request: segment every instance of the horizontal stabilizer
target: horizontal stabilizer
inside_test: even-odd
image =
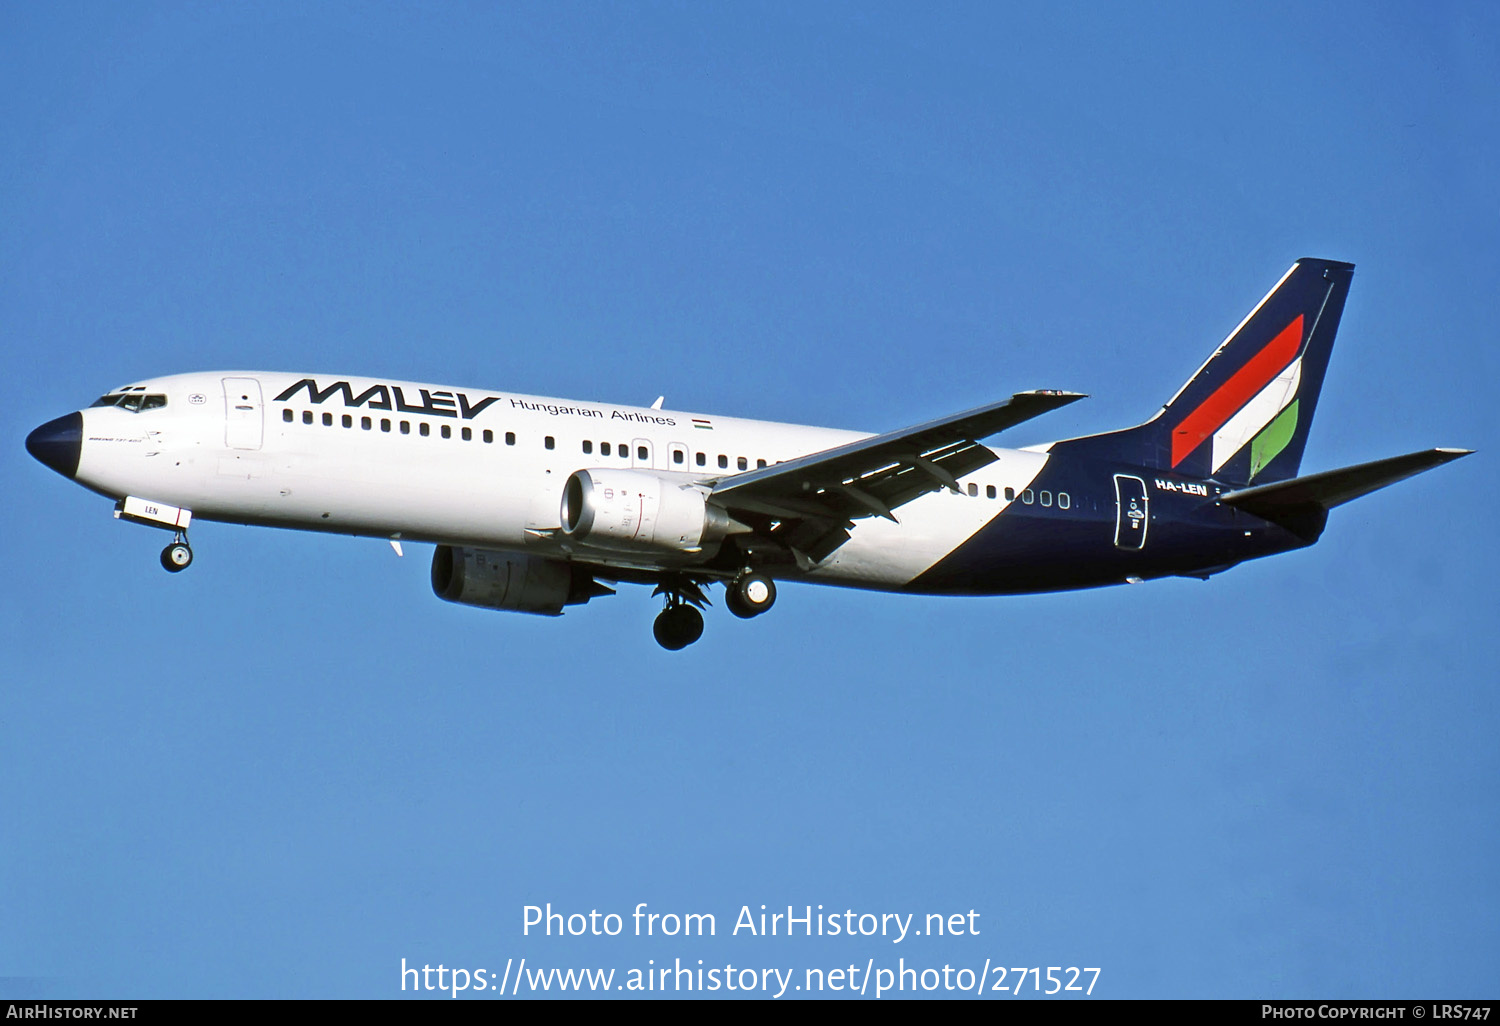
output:
[[[1470,454],[1473,450],[1437,448],[1274,483],[1223,493],[1217,500],[1273,522],[1278,522],[1317,510],[1325,511],[1401,480]]]

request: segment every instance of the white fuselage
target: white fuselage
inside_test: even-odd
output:
[[[692,558],[678,555],[663,560],[604,553],[577,553],[559,533],[562,486],[573,471],[589,468],[637,468],[709,482],[867,437],[863,433],[663,410],[375,379],[262,372],[211,372],[153,379],[122,388],[167,396],[165,406],[136,412],[115,406],[83,410],[83,442],[76,476],[80,483],[113,497],[138,496],[190,509],[194,518],[517,551],[633,567],[687,566]],[[1044,451],[996,449],[997,461],[961,480],[961,495],[939,490],[902,506],[898,523],[878,517],[859,519],[847,543],[806,574],[806,580],[874,588],[901,588],[972,536],[1038,475],[1048,458]]]

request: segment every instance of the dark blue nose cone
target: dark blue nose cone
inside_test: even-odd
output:
[[[80,459],[82,436],[82,415],[78,411],[45,423],[32,431],[26,439],[26,450],[40,462],[57,472],[71,479],[75,477]]]

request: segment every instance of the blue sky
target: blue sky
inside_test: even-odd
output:
[[[13,995],[399,997],[401,964],[645,968],[648,960],[760,967],[1098,966],[1103,997],[1493,997],[1500,954],[1500,806],[1495,611],[1497,162],[1500,158],[1500,19],[1491,5],[1285,4],[1240,5],[282,5],[8,5],[0,13],[0,318],[13,397],[1,413],[10,586],[0,599],[5,676],[0,782],[0,984]],[[946,600],[786,586],[773,614],[747,624],[714,609],[701,643],[669,655],[650,639],[655,604],[640,587],[553,620],[456,607],[430,595],[426,548],[202,523],[190,573],[161,573],[158,533],[113,521],[108,505],[28,458],[25,432],[129,379],[207,368],[311,369],[600,400],[880,431],[1045,386],[1093,396],[1006,436],[1018,445],[1137,423],[1167,399],[1293,260],[1307,254],[1359,265],[1303,466],[1314,471],[1442,444],[1482,453],[1338,510],[1320,544],[1215,578],[1040,597]],[[884,913],[980,912],[978,936],[889,939],[730,937],[741,905]],[[719,935],[699,940],[522,937],[523,905],[715,914]]]

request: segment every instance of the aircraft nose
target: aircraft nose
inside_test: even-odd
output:
[[[80,460],[82,436],[82,415],[77,411],[50,421],[36,428],[26,438],[26,449],[34,458],[55,471],[71,479],[75,477]]]

